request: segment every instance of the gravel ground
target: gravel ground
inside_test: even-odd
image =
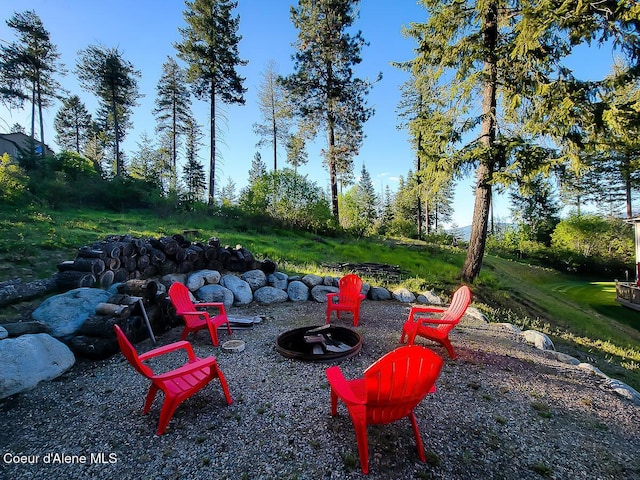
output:
[[[352,424],[342,403],[337,417],[330,417],[329,390],[324,371],[330,364],[295,361],[281,356],[274,347],[277,334],[296,327],[324,324],[324,307],[314,302],[232,308],[232,315],[260,315],[263,321],[250,330],[236,331],[232,337],[246,341],[246,351],[237,354],[212,347],[204,331],[191,340],[198,356],[215,355],[227,379],[234,403],[228,407],[217,381],[180,405],[163,436],[155,436],[161,403],[160,394],[147,416],[140,414],[148,383],[128,365],[120,354],[101,362],[78,362],[71,371],[51,382],[42,383],[32,390],[0,401],[0,479],[56,479],[60,478],[129,479],[241,478],[252,479],[362,479]],[[603,387],[602,379],[576,367],[550,360],[512,334],[467,315],[450,336],[459,357],[451,361],[442,347],[421,338],[416,342],[431,347],[446,360],[434,394],[429,396],[415,409],[429,462],[421,463],[416,455],[413,435],[408,421],[369,427],[370,478],[386,479],[435,478],[540,479],[640,479],[640,408]],[[339,363],[347,378],[356,378],[376,359],[396,347],[408,306],[399,303],[364,301],[358,331],[363,337],[362,353]],[[179,327],[159,337],[160,345],[179,339]],[[151,349],[150,341],[136,345],[140,352]],[[352,326],[345,318],[336,325]]]

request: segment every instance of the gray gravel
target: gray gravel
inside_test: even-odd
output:
[[[241,478],[254,479],[341,479],[364,478],[360,471],[353,427],[343,404],[336,418],[329,415],[329,389],[324,372],[329,364],[299,362],[283,357],[275,350],[275,339],[283,330],[324,323],[324,307],[314,302],[232,308],[233,315],[260,315],[264,320],[249,331],[235,332],[232,338],[245,340],[246,350],[236,354],[213,347],[204,331],[191,340],[199,357],[214,354],[226,376],[234,403],[227,407],[220,386],[215,382],[179,406],[164,436],[155,436],[161,403],[160,395],[147,416],[140,414],[148,383],[118,355],[101,362],[81,362],[60,378],[0,402],[0,479],[90,478],[99,479]],[[543,479],[640,479],[640,408],[603,387],[602,379],[583,370],[545,358],[540,351],[519,341],[517,336],[466,316],[451,336],[459,358],[451,361],[442,347],[419,338],[418,343],[428,345],[446,359],[436,393],[429,396],[415,409],[429,462],[421,463],[416,455],[413,435],[408,421],[369,428],[370,478],[386,479],[432,478]],[[396,347],[408,307],[399,303],[364,301],[358,331],[364,339],[361,354],[339,363],[347,378],[355,378],[376,359]],[[177,340],[181,329],[175,329],[159,337],[161,345]],[[153,347],[148,340],[136,346],[141,353]],[[342,319],[337,325],[351,326],[349,319]],[[170,367],[168,361],[157,368]]]

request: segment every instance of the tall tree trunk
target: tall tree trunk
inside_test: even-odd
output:
[[[495,154],[492,150],[495,142],[496,134],[496,100],[497,78],[497,57],[496,53],[498,33],[497,24],[497,4],[493,1],[489,6],[484,18],[483,33],[483,41],[486,54],[483,70],[483,90],[481,136],[480,141],[486,149],[485,156],[481,160],[477,170],[477,181],[471,234],[465,262],[461,274],[463,281],[471,283],[477,277],[480,271],[485,248],[489,215],[491,203],[491,183],[495,161]]]
[[[337,168],[335,156],[335,142],[334,121],[332,115],[329,113],[328,130],[328,145],[329,151],[328,155],[329,161],[330,187],[331,191],[332,213],[336,220],[339,221],[338,193],[337,172]]]
[[[417,144],[417,171],[418,195],[417,201],[418,213],[418,219],[417,223],[418,231],[418,239],[421,240],[422,238],[422,214],[421,183],[420,169],[421,170],[420,154],[422,146],[422,138],[421,131],[418,135]],[[426,216],[427,220],[426,229],[428,235],[428,212]],[[422,105],[422,98],[420,101],[420,108]],[[425,203],[425,207],[427,207],[426,202]]]
[[[270,89],[271,91],[271,104],[272,126],[272,132],[273,152],[274,172],[278,171],[277,170],[277,129],[276,116],[275,103],[275,99],[273,91],[274,88],[273,81]]]
[[[45,146],[44,127],[42,107],[41,88],[40,82],[38,78],[37,83],[37,95],[38,111],[39,119],[40,135],[40,139],[42,146],[41,157],[46,157]]]
[[[111,97],[112,109],[114,120],[114,145],[116,160],[116,176],[121,176],[123,173],[123,166],[121,161],[121,157],[119,147],[120,142],[119,135],[119,121],[117,108],[116,101],[116,94],[115,87],[116,86],[112,85]]]
[[[632,193],[631,182],[629,178],[628,177],[625,181],[626,204],[626,210],[627,218],[632,218],[633,216],[632,205]]]
[[[215,88],[214,82],[212,80],[211,85],[210,114],[211,118],[210,123],[210,136],[211,142],[210,149],[209,196],[208,201],[209,205],[213,205],[214,201],[215,187],[216,152],[216,111]]]

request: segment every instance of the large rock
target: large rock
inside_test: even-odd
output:
[[[229,289],[217,284],[213,284],[211,285],[206,285],[194,292],[194,296],[199,302],[212,303],[223,303],[226,309],[232,306],[234,302],[234,294]]]
[[[75,362],[75,357],[69,348],[63,343],[47,334],[29,334],[0,341],[0,386],[0,399],[32,388],[42,381],[54,379],[72,367]]]
[[[417,302],[427,304],[436,305],[440,305],[443,303],[440,297],[432,291],[426,291],[416,297]]]
[[[369,291],[369,298],[372,300],[391,300],[392,296],[388,289],[381,287],[372,287]]]
[[[323,283],[323,277],[313,274],[307,274],[302,277],[301,281],[307,285],[310,289]]]
[[[321,285],[317,285],[311,289],[311,295],[314,300],[318,302],[322,302],[327,303],[327,293],[336,293],[340,291],[337,287]]]
[[[294,302],[307,301],[309,298],[309,288],[306,284],[299,280],[295,280],[290,282],[287,288],[287,292],[290,300]]]
[[[533,345],[537,348],[543,350],[555,350],[555,346],[551,340],[546,334],[533,330],[526,330],[521,334],[526,342]]]
[[[250,304],[253,300],[253,293],[249,284],[249,283],[234,275],[228,274],[221,277],[221,285],[229,289],[234,294],[234,302],[233,304],[237,306]]]
[[[404,287],[400,287],[392,292],[392,295],[394,299],[400,302],[407,303],[413,303],[416,299],[415,295],[410,291]]]
[[[218,284],[221,278],[221,274],[215,270],[199,270],[189,275],[186,282],[186,286],[193,292],[197,290],[203,286],[207,284]]]
[[[265,286],[260,288],[254,292],[254,300],[258,303],[263,305],[267,305],[275,303],[282,303],[287,301],[289,297],[286,291],[270,286]]]
[[[267,278],[265,273],[261,270],[256,269],[245,272],[241,275],[241,278],[248,283],[251,288],[254,292],[263,287],[267,285]]]
[[[268,285],[285,290],[287,290],[289,279],[288,275],[281,272],[275,272],[267,276],[267,281]]]
[[[50,329],[51,335],[55,337],[61,337],[74,334],[80,327],[87,318],[95,313],[95,307],[100,303],[106,302],[111,295],[105,290],[85,287],[72,290],[62,294],[51,297],[45,300],[32,314],[33,319],[47,325]]]

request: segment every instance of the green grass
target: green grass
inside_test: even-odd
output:
[[[283,229],[258,219],[250,221],[234,216],[205,216],[201,214],[183,214],[159,218],[148,210],[123,214],[86,209],[55,211],[0,206],[0,281],[18,277],[24,281],[50,277],[56,270],[57,263],[75,258],[77,248],[116,234],[128,234],[139,237],[158,237],[195,229],[199,232],[196,240],[205,241],[214,236],[220,238],[222,245],[242,244],[260,260],[267,257],[277,262],[279,270],[291,274],[341,274],[326,267],[338,263],[376,262],[398,266],[403,273],[399,280],[382,277],[364,279],[370,283],[392,289],[402,285],[415,292],[431,289],[448,297],[460,284],[459,275],[466,253],[463,249],[398,239],[374,239],[356,240],[344,237],[322,236]],[[583,279],[546,269],[486,255],[481,274],[472,287],[475,303],[493,320],[515,323],[524,328],[534,328],[550,335],[556,344],[578,349],[601,361],[597,366],[606,373],[640,390],[640,313],[624,308],[615,302],[614,284],[608,279]],[[16,315],[17,307],[0,308],[0,320]]]

